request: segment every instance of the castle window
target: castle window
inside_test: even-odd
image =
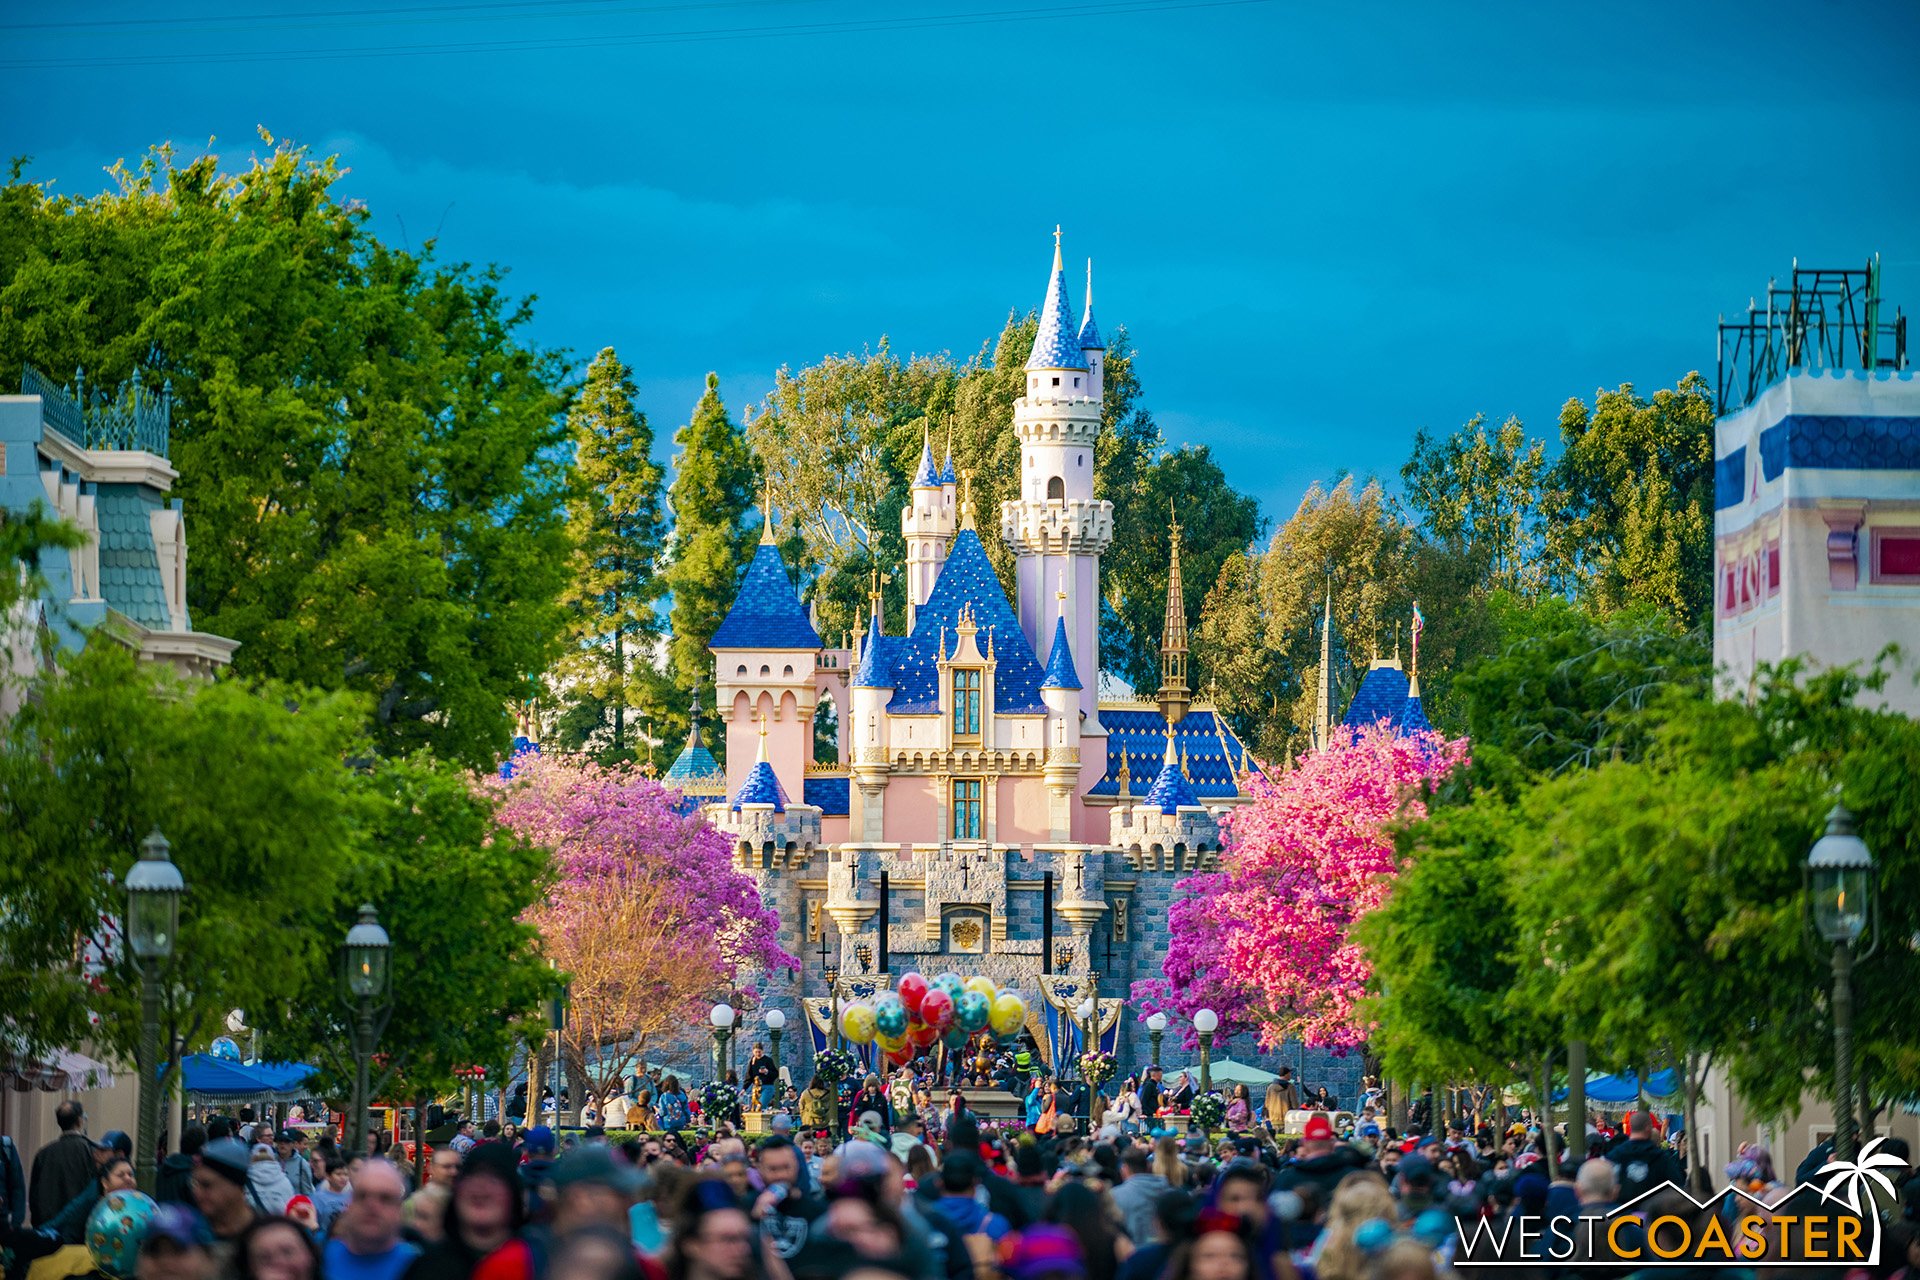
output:
[[[1079,388],[1081,384],[1081,378],[1076,376],[1073,381],[1076,388]]]
[[[977,840],[981,838],[982,797],[982,782],[978,779],[955,779],[951,785],[951,803],[952,813],[951,838],[958,840]]]
[[[740,677],[746,677],[748,674],[748,669],[746,665],[742,664],[737,667],[737,675]]]
[[[1886,584],[1920,584],[1920,526],[1877,529],[1872,532],[1872,565],[1874,582]]]
[[[1060,386],[1060,378],[1056,376],[1051,379],[1052,386],[1056,388]]]
[[[791,678],[794,674],[794,669],[790,663],[784,667],[783,673],[784,677]]]
[[[769,677],[771,673],[770,670],[770,666],[763,664],[760,669],[760,676],[765,677]]]
[[[953,732],[955,737],[977,737],[980,733],[982,671],[976,667],[955,669],[953,676]]]
[[[1055,476],[1049,478],[1047,486],[1047,499],[1052,500],[1064,500],[1064,482],[1062,477]]]

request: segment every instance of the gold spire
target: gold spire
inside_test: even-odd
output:
[[[765,763],[768,759],[766,741],[767,737],[766,714],[763,710],[759,717],[758,738],[759,736],[757,759],[758,763]]]
[[[1331,573],[1327,578],[1319,675],[1316,692],[1316,706],[1309,744],[1315,750],[1324,749],[1331,737],[1332,710],[1331,633]],[[1288,767],[1291,767],[1291,744],[1289,744]]]
[[[770,471],[763,476],[763,493],[762,497],[763,517],[763,526],[759,542],[764,545],[774,545],[774,524],[772,512],[772,477]]]
[[[1127,755],[1123,750],[1117,778],[1118,782],[1118,796],[1123,799],[1130,797],[1130,772]]]
[[[961,529],[974,529],[974,509],[971,497],[971,483],[973,476],[973,469],[968,469],[962,472],[963,486],[961,510]]]
[[[1161,654],[1162,682],[1157,696],[1161,713],[1172,726],[1183,717],[1192,700],[1188,684],[1188,646],[1180,563],[1180,539],[1181,529],[1173,504],[1169,499],[1171,553]]]

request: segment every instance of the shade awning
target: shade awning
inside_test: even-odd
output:
[[[53,1092],[108,1088],[114,1085],[114,1069],[109,1065],[74,1051],[61,1050],[48,1055],[0,1054],[0,1083],[20,1092],[40,1091]]]
[[[1223,1083],[1233,1084],[1244,1083],[1250,1086],[1263,1086],[1278,1079],[1277,1075],[1238,1061],[1229,1056],[1210,1059],[1209,1067],[1209,1081],[1217,1085]],[[1197,1085],[1200,1076],[1200,1069],[1197,1062],[1184,1070]],[[1171,1071],[1167,1078],[1173,1078]]]
[[[1585,1087],[1585,1097],[1590,1104],[1619,1104],[1636,1103],[1641,1096],[1662,1099],[1669,1098],[1680,1092],[1676,1070],[1670,1068],[1647,1075],[1642,1089],[1639,1077],[1633,1072],[1610,1074],[1593,1073],[1588,1076]],[[1553,1096],[1556,1102],[1565,1100],[1568,1096],[1568,1090],[1563,1086],[1555,1089]]]
[[[200,1098],[229,1100],[265,1098],[276,1101],[292,1101],[301,1096],[301,1087],[314,1073],[314,1068],[306,1064],[286,1063],[239,1064],[199,1052],[181,1058],[182,1086],[187,1095]]]

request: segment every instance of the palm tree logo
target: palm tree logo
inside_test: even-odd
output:
[[[1832,1161],[1822,1166],[1816,1173],[1816,1178],[1832,1175],[1821,1189],[1822,1196],[1845,1205],[1854,1214],[1863,1214],[1862,1195],[1871,1182],[1883,1190],[1889,1199],[1895,1198],[1895,1187],[1882,1169],[1905,1167],[1906,1162],[1899,1156],[1878,1150],[1887,1139],[1883,1135],[1869,1143],[1854,1162]],[[1872,1203],[1868,1198],[1864,1212],[1871,1215]]]

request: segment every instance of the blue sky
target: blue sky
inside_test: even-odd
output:
[[[1714,324],[1800,260],[1851,266],[1880,251],[1890,299],[1920,307],[1920,6],[1906,0],[1315,5],[1147,0],[1031,6],[1020,0],[451,3],[441,0],[0,3],[0,143],[72,192],[97,188],[102,165],[163,139],[244,159],[260,126],[342,155],[381,235],[409,244],[437,234],[445,257],[508,264],[513,286],[539,295],[537,338],[585,356],[610,343],[636,368],[645,407],[663,437],[685,419],[708,368],[735,406],[766,391],[774,369],[891,338],[898,349],[973,352],[1013,307],[1039,304],[1056,221],[1072,262],[1092,255],[1102,323],[1132,329],[1148,400],[1171,443],[1207,443],[1273,518],[1289,513],[1308,484],[1344,470],[1394,476],[1415,430],[1516,413],[1547,435],[1565,398],[1628,380],[1648,389],[1714,364]]]

